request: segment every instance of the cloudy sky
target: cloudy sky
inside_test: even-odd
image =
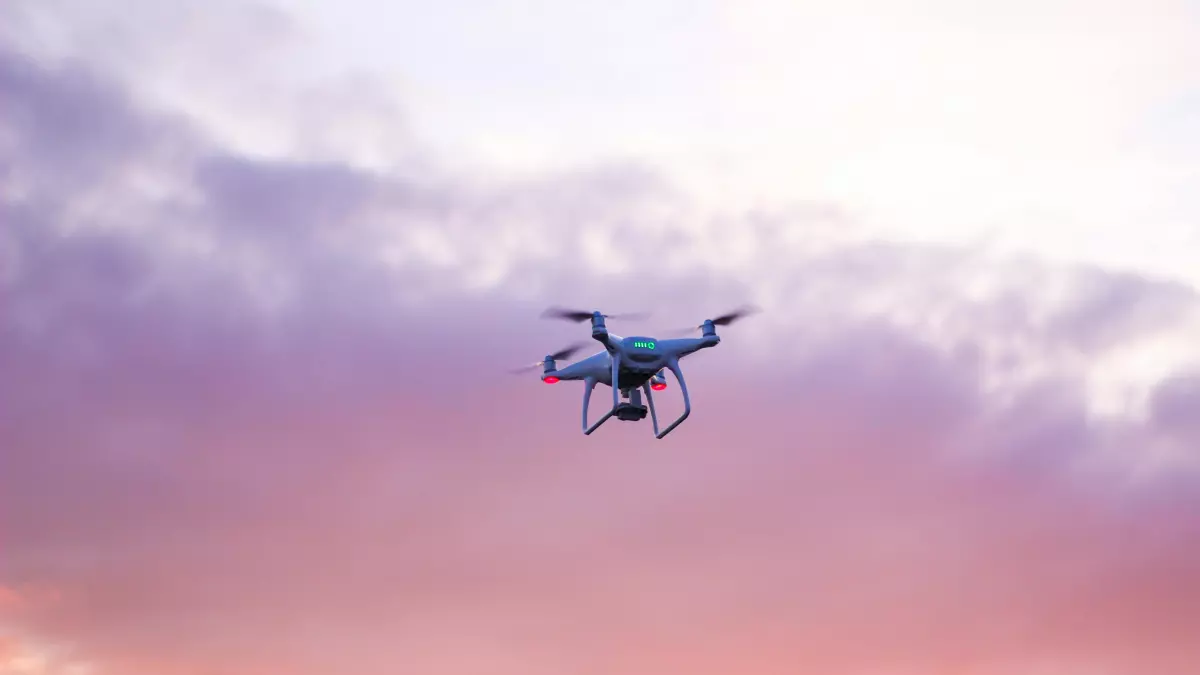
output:
[[[1175,1],[784,2],[780,0],[442,3],[209,0],[5,0],[0,18],[0,674],[81,675],[524,675],[669,673],[779,675],[1190,675],[1200,653],[1200,144],[1200,5]],[[695,413],[665,441],[654,441],[647,424],[610,423],[586,439],[579,431],[580,388],[505,373],[587,334],[537,318],[547,304],[655,313],[616,332],[645,334],[698,323],[747,301],[765,312],[724,331],[724,343],[685,361]]]

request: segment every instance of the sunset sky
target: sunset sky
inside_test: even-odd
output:
[[[0,675],[1195,675],[1200,659],[1200,40],[1200,5],[1185,1],[612,0],[608,2],[307,0],[1,0],[0,5]],[[685,360],[694,414],[661,442],[645,423],[610,422],[589,438],[579,432],[581,386],[507,374],[589,334],[587,327],[538,319],[548,304],[654,313],[643,323],[611,321],[614,333],[646,335],[693,324],[751,301],[763,313],[723,330],[723,344]],[[660,413],[683,407],[673,385]]]

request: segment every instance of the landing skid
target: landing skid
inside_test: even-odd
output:
[[[638,421],[646,417],[647,407],[639,405],[636,399],[637,389],[633,392],[635,401],[631,402],[620,402],[620,391],[613,387],[613,407],[600,419],[589,427],[588,416],[591,395],[598,382],[592,378],[586,378],[582,410],[582,426],[584,435],[590,435],[614,415],[625,421]],[[673,422],[665,429],[660,431],[652,392],[649,382],[640,386],[640,391],[645,396],[656,439],[662,439],[684,421],[690,414],[690,399],[685,379],[677,362],[672,362],[667,365],[680,385],[685,408],[680,417]],[[614,354],[612,382],[617,382],[620,362],[618,357]]]

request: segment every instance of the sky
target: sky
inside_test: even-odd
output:
[[[943,675],[1190,675],[1200,654],[1200,228],[1200,6],[1182,2],[882,2],[418,2],[8,0],[0,15],[0,675],[552,674]],[[611,322],[615,333],[646,335],[694,324],[749,301],[764,311],[722,331],[723,344],[684,361],[694,412],[670,437],[655,441],[646,423],[610,422],[588,438],[579,431],[580,386],[507,373],[585,336],[586,327],[538,319],[548,304],[653,313],[645,322]]]

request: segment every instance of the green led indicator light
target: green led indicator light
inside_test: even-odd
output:
[[[655,342],[635,341],[634,343],[634,347],[641,348],[651,349],[651,350],[655,349]]]

